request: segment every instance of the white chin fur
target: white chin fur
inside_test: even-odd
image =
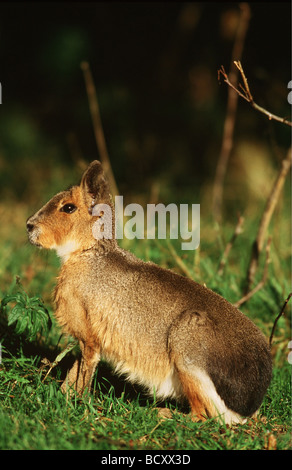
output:
[[[71,254],[72,253],[78,249],[78,245],[75,241],[71,240],[69,240],[62,245],[51,247],[56,250],[58,256],[61,258],[63,264],[70,256]]]

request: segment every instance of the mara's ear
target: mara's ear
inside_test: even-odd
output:
[[[83,174],[80,186],[82,191],[85,202],[89,209],[90,208],[97,203],[107,201],[110,197],[109,186],[106,180],[105,175],[100,162],[95,159],[88,167],[84,174]]]

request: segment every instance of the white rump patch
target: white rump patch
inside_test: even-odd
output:
[[[213,404],[214,410],[214,416],[218,415],[218,419],[223,421],[227,424],[234,424],[239,423],[243,424],[247,420],[241,416],[237,413],[233,411],[228,408],[223,400],[218,394],[216,390],[213,382],[207,374],[206,372],[199,368],[194,367],[190,370],[192,370],[192,374],[195,379],[198,383],[204,396],[208,397],[209,401]]]

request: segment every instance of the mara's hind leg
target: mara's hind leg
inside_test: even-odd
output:
[[[176,369],[180,382],[180,386],[182,394],[189,402],[191,409],[191,413],[199,419],[218,418],[228,424],[243,422],[239,412],[233,405],[232,396],[228,407],[227,402],[230,393],[236,394],[236,384],[233,379],[233,389],[222,392],[218,386],[218,380],[215,382],[210,373],[210,361],[215,356],[215,361],[211,369],[222,375],[226,374],[226,383],[229,384],[232,379],[230,376],[230,368],[232,369],[233,364],[228,368],[222,359],[212,353],[216,346],[216,337],[213,331],[213,326],[210,319],[204,311],[184,311],[176,320],[169,330],[168,343],[168,349],[170,358]],[[217,371],[218,366],[221,370]]]
[[[190,405],[192,415],[195,420],[205,420],[208,418],[218,418],[228,424],[244,423],[245,419],[235,412],[229,409],[218,394],[212,381],[208,375],[204,370],[193,366],[190,370],[186,369],[178,371],[178,375],[180,379],[182,392],[187,399]]]
[[[188,401],[191,410],[191,414],[194,420],[198,420],[203,421],[212,416],[213,416],[214,412],[212,405],[210,401],[204,392],[200,383],[192,375],[187,372],[178,372],[178,376],[180,380],[181,384],[182,391],[184,396]]]

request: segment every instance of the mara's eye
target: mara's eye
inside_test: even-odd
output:
[[[76,211],[77,207],[73,204],[72,203],[68,203],[64,205],[60,210],[62,212],[66,212],[64,213],[70,214]]]

